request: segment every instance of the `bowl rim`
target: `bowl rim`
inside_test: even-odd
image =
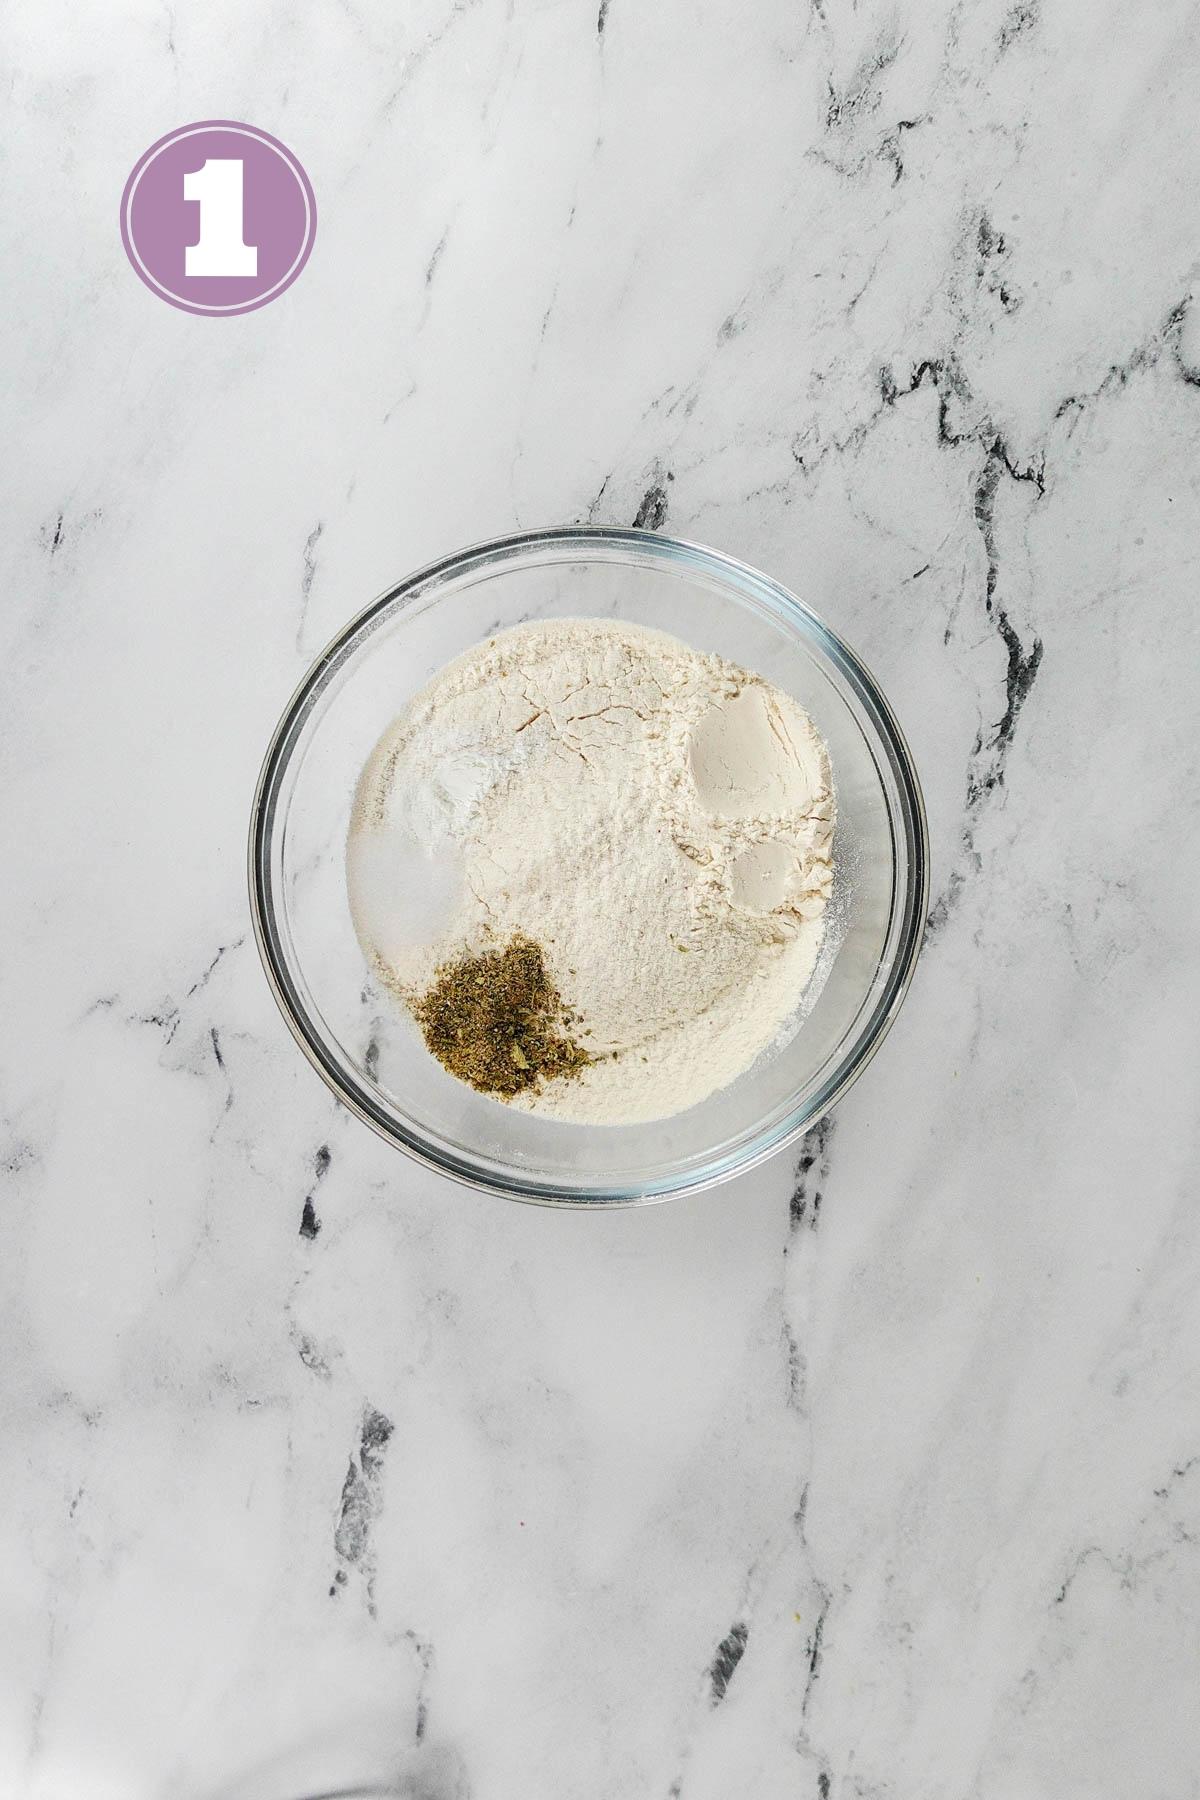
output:
[[[315,657],[289,699],[271,735],[255,786],[247,843],[250,916],[260,959],[278,1009],[305,1057],[343,1106],[394,1148],[461,1185],[525,1203],[579,1208],[646,1205],[702,1191],[752,1170],[811,1130],[853,1085],[883,1043],[910,986],[924,938],[929,897],[929,837],[923,792],[908,743],[884,692],[862,659],[818,613],[770,576],[728,554],[696,542],[641,528],[583,524],[526,530],[476,542],[422,566],[389,587],[352,617]],[[552,550],[551,560],[566,560],[566,552],[589,556],[601,545],[615,553],[608,560],[621,561],[620,551],[704,573],[724,586],[754,595],[817,642],[871,718],[897,787],[905,830],[907,877],[902,894],[893,879],[892,918],[902,913],[900,933],[876,1003],[858,1023],[847,1048],[809,1102],[732,1153],[681,1175],[646,1184],[580,1185],[503,1175],[433,1146],[392,1120],[365,1089],[352,1088],[311,1020],[291,976],[276,925],[270,866],[270,848],[281,786],[310,706],[353,652],[357,639],[381,614],[479,564],[509,561],[527,551]],[[893,875],[897,869],[895,812],[889,804],[888,817],[893,835]]]

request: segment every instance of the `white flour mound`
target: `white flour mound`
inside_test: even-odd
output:
[[[597,619],[558,619],[518,626],[482,643],[446,667],[412,700],[376,746],[359,782],[348,848],[349,888],[356,929],[376,973],[403,999],[423,993],[440,964],[462,951],[503,944],[517,931],[539,943],[584,1047],[604,1060],[508,1102],[539,1114],[590,1123],[629,1123],[666,1117],[698,1102],[745,1071],[797,1009],[820,950],[832,877],[833,794],[826,747],[799,705],[760,677],[654,630]]]

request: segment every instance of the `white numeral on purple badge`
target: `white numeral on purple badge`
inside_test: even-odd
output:
[[[198,242],[186,247],[186,274],[190,277],[256,277],[258,270],[257,247],[244,243],[243,200],[244,162],[239,159],[208,158],[199,169],[185,174],[183,184],[185,200],[199,202],[200,234]]]
[[[121,199],[121,232],[125,250],[140,279],[163,300],[185,312],[221,316],[248,312],[272,302],[292,285],[307,262],[316,230],[316,203],[309,177],[288,147],[258,127],[236,121],[212,120],[181,126],[151,146],[133,167]]]

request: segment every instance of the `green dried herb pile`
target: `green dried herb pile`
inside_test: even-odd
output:
[[[553,1078],[573,1078],[594,1059],[570,1036],[567,1028],[579,1022],[566,1008],[548,972],[540,945],[518,933],[503,946],[465,953],[439,966],[431,986],[412,1006],[430,1052],[454,1075],[482,1092],[508,1099]]]

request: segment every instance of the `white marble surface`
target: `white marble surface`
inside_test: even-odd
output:
[[[0,1794],[37,1800],[268,1800],[393,1769],[425,1800],[1184,1800],[1200,1789],[1200,1218],[1196,1205],[1197,584],[1200,564],[1199,23],[1186,0],[813,0],[736,10],[672,0],[583,4],[15,0],[8,36],[3,704],[5,828],[0,1359]],[[894,697],[928,786],[938,904],[917,982],[887,1049],[803,1155],[685,1204],[614,1216],[563,1216],[471,1196],[409,1166],[337,1108],[287,1039],[248,942],[242,843],[253,778],[276,713],[324,638],[385,583],[436,554],[516,525],[636,518],[728,548],[798,588],[859,647]],[[282,302],[232,321],[174,313],[134,279],[116,229],[121,184],[140,151],[173,125],[217,114],[278,132],[307,164],[321,207],[316,253]]]

